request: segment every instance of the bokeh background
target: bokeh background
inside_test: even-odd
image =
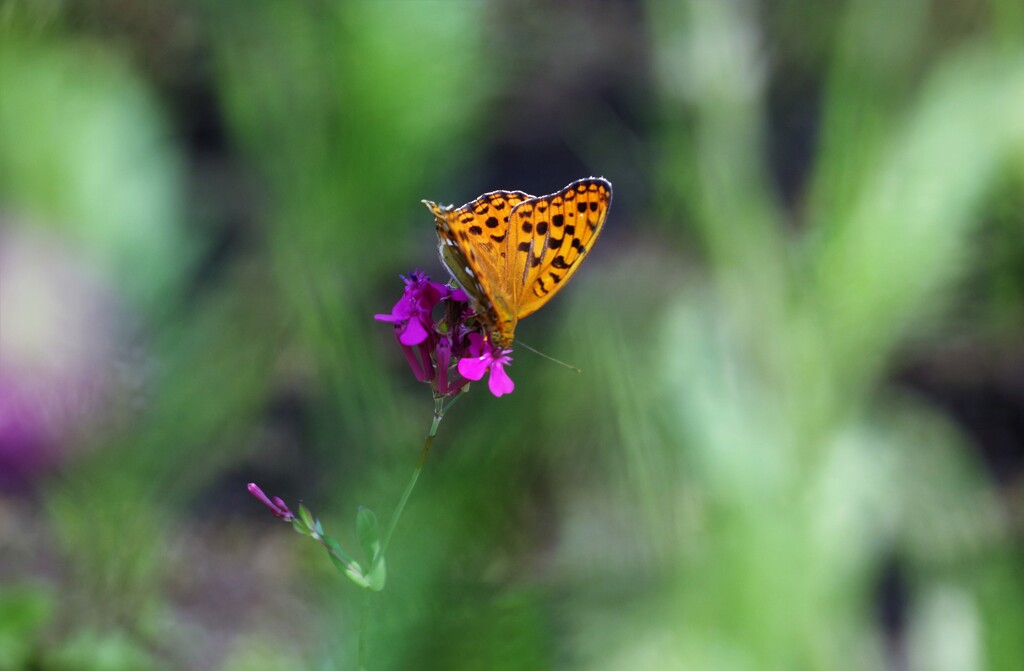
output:
[[[335,0],[5,0],[0,3],[0,671],[353,669],[362,593],[333,568],[321,549],[277,522],[244,488],[251,480],[293,504],[304,500],[345,547],[354,550],[356,506],[367,505],[387,520],[413,467],[433,409],[428,389],[413,380],[386,324],[371,321],[400,295],[399,274],[418,267],[442,278],[431,217],[419,199],[459,203],[498,187],[547,194],[582,176],[605,175],[616,187],[610,219],[584,270],[546,309],[519,325],[518,338],[584,369],[577,375],[520,349],[511,370],[516,393],[497,400],[478,387],[448,414],[389,553],[389,585],[371,603],[370,670],[1020,670],[1024,664],[1024,7],[1018,0],[927,0],[358,2]]]

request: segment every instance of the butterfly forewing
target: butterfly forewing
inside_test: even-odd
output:
[[[555,194],[522,202],[512,210],[509,229],[510,251],[514,252],[515,263],[507,264],[506,290],[511,292],[518,318],[523,318],[540,308],[558,292],[577,270],[602,230],[611,203],[612,193],[611,183],[601,178],[588,178],[574,182]]]
[[[472,298],[476,308],[492,330],[511,318],[509,302],[501,293],[501,278],[504,273],[509,216],[514,206],[533,197],[520,191],[494,191],[483,195],[458,208],[441,206],[429,201],[423,201],[435,216],[441,260],[453,277]]]

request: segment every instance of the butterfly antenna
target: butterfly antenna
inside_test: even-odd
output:
[[[523,347],[528,350],[539,356],[578,373],[582,373],[582,369],[564,362],[557,359],[537,350],[520,340],[516,340],[516,344]]]

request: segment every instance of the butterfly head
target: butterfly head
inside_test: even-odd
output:
[[[421,201],[431,212],[439,222],[443,221],[446,222],[448,212],[452,211],[453,206],[444,206],[432,201],[425,199]]]
[[[516,320],[504,297],[500,295],[491,297],[486,289],[480,276],[483,268],[474,261],[475,255],[470,240],[470,233],[465,225],[459,231],[452,220],[457,208],[453,206],[443,206],[425,199],[424,204],[436,218],[440,259],[453,279],[467,294],[477,318],[483,325],[491,340],[506,347],[511,343]]]

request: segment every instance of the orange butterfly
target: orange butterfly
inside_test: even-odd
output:
[[[603,228],[612,201],[612,184],[605,179],[592,177],[575,181],[556,193],[539,198],[519,191],[496,191],[487,193],[458,208],[422,201],[435,216],[441,259],[453,277],[469,295],[492,340],[501,347],[511,347],[517,322],[545,305],[572,277]]]

